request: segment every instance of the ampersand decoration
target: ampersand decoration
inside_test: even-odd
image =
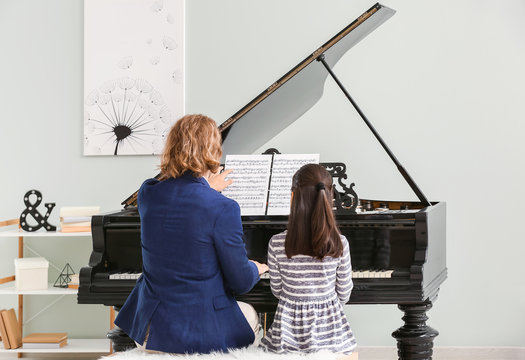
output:
[[[45,203],[44,206],[48,209],[45,215],[40,214],[37,208],[41,203],[42,199],[42,195],[40,191],[36,190],[30,190],[25,194],[24,199],[24,203],[26,208],[20,216],[20,225],[23,230],[30,232],[34,232],[43,227],[48,231],[56,231],[56,227],[48,223],[48,219],[50,215],[52,210],[55,206],[55,203]],[[36,221],[36,225],[32,225],[28,223],[28,214]],[[36,200],[32,204],[30,197],[32,195],[36,196]]]

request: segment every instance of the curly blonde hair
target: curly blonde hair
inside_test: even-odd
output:
[[[187,171],[191,171],[195,177],[203,176],[207,171],[216,172],[220,165],[220,159],[222,155],[221,136],[216,123],[213,119],[201,114],[193,114],[184,116],[175,123],[168,134],[164,150],[161,156],[160,170],[161,174],[160,179],[175,178],[179,177]]]

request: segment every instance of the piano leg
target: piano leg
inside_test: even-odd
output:
[[[124,351],[131,349],[136,348],[135,342],[122,330],[118,327],[115,327],[107,333],[107,337],[112,341],[112,346],[113,352],[117,352]]]
[[[405,323],[402,327],[393,332],[392,335],[397,341],[398,345],[398,354],[399,360],[431,360],[433,351],[433,340],[439,333],[434,329],[426,325],[427,318],[426,313],[432,306],[431,301],[427,301],[419,304],[401,304],[397,307],[405,313],[402,318]]]

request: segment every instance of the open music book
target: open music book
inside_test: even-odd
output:
[[[296,171],[302,166],[309,163],[319,163],[319,154],[264,154],[260,155],[226,155],[224,170],[232,169],[234,171],[227,177],[233,180],[232,184],[221,192],[222,194],[236,201],[241,209],[241,215],[288,215],[290,210],[290,203],[292,178]]]

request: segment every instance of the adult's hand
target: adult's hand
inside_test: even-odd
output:
[[[216,191],[220,192],[230,185],[230,184],[234,181],[230,179],[226,180],[226,177],[233,171],[230,169],[225,171],[221,173],[222,167],[216,172],[218,173],[211,174],[208,180],[211,188],[215,189]]]
[[[252,260],[249,260],[254,263],[257,267],[259,275],[260,275],[270,270],[266,264],[262,264],[256,261]]]

